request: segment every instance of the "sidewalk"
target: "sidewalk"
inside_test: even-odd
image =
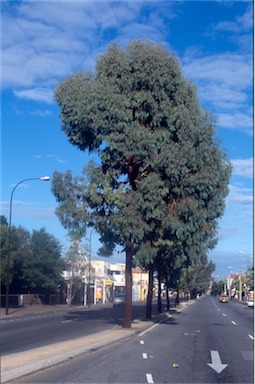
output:
[[[101,332],[88,336],[41,347],[30,350],[1,357],[1,383],[5,383],[9,381],[17,379],[23,376],[68,360],[84,353],[97,350],[107,345],[112,344],[136,334],[138,334],[144,330],[149,328],[157,322],[162,321],[170,315],[167,312],[159,315],[154,315],[151,321],[134,320],[130,329],[124,329],[117,325],[106,331]],[[84,307],[70,307],[66,305],[59,305],[49,306],[39,304],[26,307],[11,309],[8,316],[3,315],[1,310],[1,319],[11,318],[17,318],[22,316],[28,316],[72,310],[76,308],[84,309]],[[181,303],[176,310],[179,311],[190,303]]]

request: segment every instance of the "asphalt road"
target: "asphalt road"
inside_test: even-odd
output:
[[[53,344],[59,342],[76,339],[113,328],[121,326],[123,319],[124,307],[114,308],[110,302],[109,304],[87,307],[83,309],[76,309],[66,312],[51,314],[41,314],[32,316],[2,320],[0,325],[1,329],[0,336],[1,353],[3,356],[33,349],[39,347]],[[133,319],[143,319],[145,316],[145,302],[133,302]],[[156,314],[156,302],[153,303],[153,310]]]
[[[82,355],[67,362],[18,380],[19,383],[253,383],[253,336],[253,310],[236,302],[226,304],[218,302],[217,298],[208,296],[198,300],[177,313],[173,313],[163,322],[155,324],[150,329],[143,332],[126,340],[97,351]]]

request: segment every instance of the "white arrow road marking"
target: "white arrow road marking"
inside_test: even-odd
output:
[[[210,351],[211,355],[211,359],[212,363],[207,363],[207,365],[208,365],[218,373],[218,374],[222,372],[228,365],[229,364],[222,364],[219,353],[220,352],[212,350]]]
[[[153,378],[151,374],[147,373],[146,375],[147,381],[149,384],[153,384],[154,383]]]

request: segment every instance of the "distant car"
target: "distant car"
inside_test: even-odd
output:
[[[254,301],[252,300],[248,300],[247,302],[247,306],[250,307],[254,307]]]
[[[219,301],[221,302],[228,303],[229,302],[229,298],[228,295],[224,294],[221,294],[219,297]]]
[[[125,301],[125,294],[118,294],[114,296],[112,300],[113,306],[114,307],[118,307],[122,305],[124,305]]]

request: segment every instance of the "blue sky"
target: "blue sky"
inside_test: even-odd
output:
[[[246,270],[247,265],[253,263],[253,1],[100,1],[5,1],[1,0],[1,39],[2,47],[1,70],[2,79],[1,122],[1,213],[8,217],[10,195],[14,186],[23,179],[51,175],[56,170],[63,172],[70,170],[78,176],[88,160],[88,155],[70,145],[60,128],[59,111],[53,99],[53,92],[57,83],[77,70],[94,70],[97,58],[113,39],[124,45],[128,40],[145,38],[157,42],[162,42],[179,57],[185,76],[196,85],[201,105],[211,111],[217,119],[217,134],[233,165],[233,173],[230,182],[224,217],[219,222],[219,241],[217,247],[208,255],[216,264],[215,276],[227,276],[231,271],[238,272]],[[51,192],[51,182],[33,181],[21,183],[14,193],[12,223],[23,226],[30,231],[44,227],[58,239],[65,249],[68,244],[67,232],[63,228],[55,215],[56,202]],[[92,254],[96,254],[98,246],[98,235],[92,234]],[[116,253],[109,261],[124,261],[124,257]]]

